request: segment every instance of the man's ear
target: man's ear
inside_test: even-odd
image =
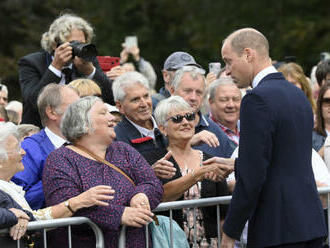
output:
[[[171,95],[174,95],[175,90],[173,86],[170,86],[170,90],[169,91]]]
[[[250,48],[244,48],[243,53],[243,55],[247,62],[250,63],[253,61],[255,51]]]
[[[116,106],[121,114],[124,115],[125,115],[125,114],[122,103],[120,101],[116,101]]]
[[[45,110],[47,117],[49,120],[53,120],[53,121],[57,119],[58,117],[58,115],[54,109],[49,106],[47,106]]]

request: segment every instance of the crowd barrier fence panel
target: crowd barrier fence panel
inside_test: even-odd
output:
[[[155,213],[162,211],[170,211],[170,247],[173,248],[173,235],[172,218],[172,210],[178,209],[189,208],[194,208],[194,217],[193,221],[195,226],[196,220],[196,210],[198,207],[217,206],[217,232],[218,242],[217,246],[220,248],[221,239],[219,234],[221,233],[219,219],[220,221],[220,204],[229,204],[231,200],[231,196],[224,196],[220,197],[216,197],[206,198],[195,200],[188,200],[168,202],[162,203],[155,209],[152,211]],[[318,189],[319,194],[322,195],[327,194],[327,200],[328,226],[330,226],[330,187],[322,187]],[[126,229],[123,227],[121,231],[119,240],[120,240],[118,248],[126,248]],[[148,229],[146,226],[146,240],[147,246],[149,248]],[[241,236],[240,248],[245,248],[246,244],[242,240]],[[194,247],[196,244],[196,229],[194,229]],[[330,227],[328,230],[328,237],[330,237]]]
[[[71,226],[84,224],[88,224],[91,228],[93,231],[95,235],[96,243],[95,247],[98,248],[104,248],[104,239],[103,234],[100,228],[93,222],[88,218],[84,217],[72,217],[68,218],[62,218],[50,220],[34,221],[29,222],[28,225],[27,230],[38,230],[43,229],[43,240],[44,248],[47,248],[47,229],[51,229],[61,227],[68,227],[68,239],[69,243],[68,247],[70,248],[72,247],[71,230]],[[8,233],[9,229],[7,227],[6,229],[2,229],[1,228],[0,233]],[[18,240],[17,243],[17,248],[20,248],[20,240]]]

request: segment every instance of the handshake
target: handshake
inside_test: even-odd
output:
[[[203,162],[203,166],[196,169],[192,173],[196,181],[200,181],[204,179],[215,181],[221,181],[228,177],[230,173],[234,172],[234,159],[225,158],[217,157],[213,157]],[[175,174],[176,170],[172,162],[168,161],[171,156],[170,150],[165,156],[152,165],[153,170],[154,170],[157,177],[161,178],[168,179],[172,178]]]

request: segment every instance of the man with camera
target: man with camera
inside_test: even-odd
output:
[[[36,104],[38,95],[41,89],[50,83],[65,84],[76,78],[87,78],[92,79],[99,85],[102,90],[103,101],[113,104],[113,99],[111,87],[111,80],[104,74],[97,61],[96,56],[96,49],[94,45],[90,44],[94,34],[93,29],[89,23],[80,17],[72,14],[64,14],[53,21],[50,26],[49,31],[44,33],[41,40],[42,51],[26,55],[19,60],[19,81],[22,93],[23,101],[23,112],[22,123],[29,123],[41,127],[40,117],[39,117]]]

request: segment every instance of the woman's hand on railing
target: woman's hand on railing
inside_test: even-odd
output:
[[[141,227],[148,224],[153,221],[152,217],[155,215],[149,210],[142,208],[125,207],[123,214],[121,218],[121,224],[124,225],[135,227]]]
[[[25,234],[29,220],[30,219],[22,218],[18,218],[18,223],[10,228],[10,236],[14,239],[12,240],[17,240],[19,239]]]

